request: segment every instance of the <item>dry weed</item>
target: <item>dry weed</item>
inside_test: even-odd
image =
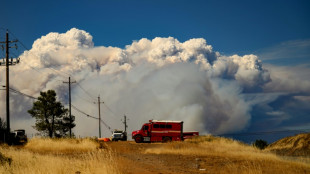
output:
[[[11,164],[6,163],[6,164],[0,166],[0,173],[9,174],[29,174],[27,173],[35,174],[39,174],[43,173],[48,174],[55,174],[80,173],[84,174],[97,173],[109,174],[120,173],[116,167],[117,165],[114,154],[109,150],[95,148],[98,146],[95,142],[88,140],[81,140],[65,139],[61,140],[43,139],[36,139],[28,143],[25,148],[8,147],[0,146],[0,150],[6,157],[10,157],[12,160]]]
[[[174,142],[165,144],[160,147],[146,149],[144,153],[155,154],[169,154],[195,156],[205,157],[209,159],[216,158],[220,158],[222,162],[220,169],[217,173],[251,173],[255,174],[266,173],[270,173],[270,171],[277,173],[294,173],[302,171],[310,171],[310,167],[305,163],[296,161],[286,160],[272,153],[262,151],[252,146],[230,139],[218,137],[208,136],[202,136],[183,142]],[[209,163],[213,163],[210,160]]]
[[[33,152],[42,153],[65,154],[82,153],[94,151],[99,147],[98,143],[90,139],[60,139],[40,138],[33,138],[25,145],[25,149],[29,150]]]

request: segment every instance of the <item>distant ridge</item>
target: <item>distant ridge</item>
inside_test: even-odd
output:
[[[292,156],[306,156],[310,157],[310,133],[302,133],[304,134],[299,134],[294,136],[286,137],[275,142],[269,145],[266,149],[266,151],[270,151],[275,153],[279,155]]]

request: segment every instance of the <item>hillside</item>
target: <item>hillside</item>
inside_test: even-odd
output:
[[[252,146],[244,144],[235,140],[220,137],[208,136],[201,136],[182,142],[160,143],[136,143],[132,141],[122,142],[97,142],[92,139],[54,139],[40,138],[32,139],[24,146],[12,146],[0,145],[0,173],[6,174],[17,173],[47,174],[62,173],[99,174],[134,174],[138,173],[149,174],[186,174],[191,173],[195,174],[206,173],[255,174],[268,173],[272,174],[277,173],[310,173],[310,168],[309,163],[298,160],[285,159],[269,152],[262,151]]]
[[[269,145],[266,149],[266,151],[270,151],[275,153],[279,155],[292,156],[305,156],[309,157],[310,155],[310,133],[302,133],[304,134],[299,134],[294,136],[286,137],[275,142]]]
[[[116,153],[116,159],[120,165],[118,167],[122,173],[134,174],[135,173],[156,174],[161,173],[176,174],[199,173],[221,173],[240,174],[283,173],[310,173],[310,168],[308,163],[285,159],[272,153],[262,151],[258,149],[232,139],[210,136],[200,136],[193,139],[190,139],[184,142],[158,143],[144,143],[138,144],[134,142],[113,142],[105,144],[107,147]]]

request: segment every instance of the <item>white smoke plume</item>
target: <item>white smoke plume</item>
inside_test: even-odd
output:
[[[150,119],[184,120],[185,130],[196,130],[202,133],[209,133],[218,134],[236,132],[246,129],[251,118],[250,112],[254,104],[245,96],[249,93],[261,91],[263,86],[270,81],[269,72],[262,67],[262,63],[256,55],[232,56],[225,56],[213,50],[212,46],[207,44],[205,39],[191,39],[182,43],[173,37],[163,38],[157,37],[152,40],[144,39],[134,42],[123,49],[114,47],[94,46],[91,35],[83,30],[73,28],[65,33],[50,33],[36,40],[30,50],[24,52],[20,57],[22,62],[10,69],[10,75],[11,87],[30,95],[38,97],[40,91],[52,89],[56,90],[59,100],[68,105],[68,86],[62,82],[67,81],[69,76],[79,84],[72,84],[72,103],[81,110],[93,116],[98,116],[98,107],[94,103],[99,95],[105,103],[102,107],[102,116],[104,121],[113,128],[123,129],[121,119],[125,113],[129,119],[129,131],[140,129],[142,124]],[[34,121],[26,111],[32,107],[33,100],[22,96],[11,94],[11,106],[12,128],[25,128],[29,132],[33,132]],[[77,125],[74,129],[75,135],[88,136],[98,136],[98,122],[72,109]],[[0,110],[5,111],[5,94],[1,92]],[[0,80],[1,84],[5,82],[5,68],[0,68]],[[104,136],[110,135],[107,129],[103,129]],[[1,117],[5,118],[4,111]]]

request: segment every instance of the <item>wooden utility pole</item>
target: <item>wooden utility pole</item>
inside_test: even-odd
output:
[[[15,61],[14,62],[12,58],[10,62],[9,59],[9,48],[13,48],[14,47],[10,47],[9,44],[14,42],[18,42],[17,40],[11,41],[9,41],[9,33],[7,29],[6,36],[6,41],[4,42],[0,42],[1,43],[5,43],[6,53],[5,65],[6,67],[6,113],[7,119],[6,117],[7,127],[7,142],[9,142],[10,138],[10,115],[9,92],[9,67],[10,65],[14,65],[18,63],[19,63],[19,59],[15,59],[17,60]],[[17,48],[16,44],[14,48]],[[0,64],[1,66],[1,62]]]
[[[69,127],[70,126],[69,132],[70,134],[70,139],[72,137],[72,133],[71,126],[72,122],[71,107],[71,83],[76,83],[76,81],[71,82],[71,80],[69,76],[69,81],[67,82],[62,82],[64,83],[68,83],[69,87],[69,111],[70,123]]]
[[[104,103],[105,102],[100,102],[100,94],[98,97],[98,106],[99,120],[99,138],[101,138],[101,120],[100,107],[100,103]]]
[[[10,105],[9,100],[9,35],[7,30],[6,35],[6,103],[7,119],[7,132],[9,136],[10,130],[10,110],[9,103]]]
[[[128,131],[126,131],[128,126],[127,125],[127,120],[126,115],[124,115],[124,119],[123,123],[125,128],[124,131],[126,132]]]

